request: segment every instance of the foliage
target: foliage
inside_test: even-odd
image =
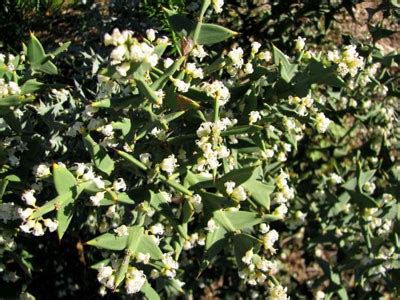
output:
[[[152,4],[146,1],[142,7],[157,18],[168,37],[150,28],[143,34],[115,29],[105,34],[102,48],[85,53],[76,61],[70,57],[69,41],[49,52],[32,33],[20,55],[0,55],[0,268],[1,272],[0,289],[6,297],[43,295],[36,282],[46,256],[54,251],[68,257],[68,250],[54,246],[76,244],[88,295],[96,288],[100,295],[112,294],[122,298],[132,295],[153,299],[194,296],[275,299],[300,298],[333,299],[397,297],[399,276],[400,186],[398,100],[398,52],[384,53],[374,42],[324,46],[310,43],[301,35],[290,40],[278,39],[279,35],[292,36],[279,28],[297,33],[296,24],[285,27],[292,13],[274,15],[274,43],[263,41],[244,42],[239,33],[214,22],[224,12],[223,1],[204,0],[199,7],[190,6],[186,12],[180,2],[169,1],[162,10],[151,10]],[[298,16],[311,12],[317,21],[322,12],[332,14],[346,5],[323,1],[308,4],[293,15]],[[52,295],[59,298],[77,295],[82,287],[71,279],[64,279]],[[297,255],[305,259],[303,268],[315,268],[316,274],[301,280],[290,258]],[[73,68],[73,84],[67,85],[55,62],[63,57]],[[73,266],[60,261],[57,273]],[[272,2],[272,6],[285,11],[286,4]],[[241,18],[225,19],[225,23],[239,22]],[[303,36],[311,35],[312,30],[307,27]],[[55,233],[59,241],[51,240]]]

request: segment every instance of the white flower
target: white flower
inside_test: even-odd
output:
[[[125,182],[123,178],[119,178],[113,182],[113,189],[118,192],[122,191],[126,191],[127,187]]]
[[[256,122],[261,119],[261,115],[259,111],[251,111],[249,114],[249,123],[252,124]]]
[[[104,266],[102,264],[98,270],[98,273],[97,278],[99,282],[103,282],[105,278],[106,279],[109,278],[113,273],[113,268],[109,266]]]
[[[146,29],[146,33],[147,39],[151,42],[152,42],[156,39],[156,35],[157,31],[153,29],[148,29],[147,31]]]
[[[215,100],[220,102],[220,106],[226,104],[230,97],[230,93],[228,88],[220,81],[217,80],[212,83],[203,83],[202,88],[207,94],[210,97],[214,98]]]
[[[265,234],[266,233],[268,232],[270,228],[269,225],[268,225],[264,223],[263,223],[261,224],[260,224],[259,228],[261,233]]]
[[[329,180],[334,183],[337,184],[339,184],[343,182],[343,178],[337,174],[335,173],[330,173],[329,176]]]
[[[270,230],[272,231],[268,231],[263,237],[262,235],[262,240],[264,248],[269,251],[273,254],[277,251],[276,250],[273,246],[275,242],[279,239],[279,235],[277,231],[275,230]]]
[[[304,49],[305,45],[305,43],[306,39],[304,38],[299,36],[295,41],[295,50],[298,52],[302,51]]]
[[[129,71],[130,67],[130,63],[124,63],[122,64],[117,66],[116,69],[119,74],[123,77],[127,76],[127,72]]]
[[[163,235],[164,233],[164,227],[161,223],[157,223],[157,224],[151,226],[150,228],[150,232],[155,235]]]
[[[216,13],[220,13],[222,12],[222,8],[224,4],[224,0],[212,0],[212,2],[213,8]]]
[[[27,219],[33,214],[34,210],[35,209],[29,208],[27,208],[23,210],[22,208],[18,208],[18,213],[21,219],[24,221]]]
[[[43,236],[44,234],[44,232],[42,224],[40,222],[36,222],[33,227],[32,234],[35,236]]]
[[[114,131],[112,126],[111,124],[107,124],[107,125],[101,127],[100,129],[102,134],[107,137],[110,137],[114,135]]]
[[[271,52],[266,50],[267,51],[264,51],[260,52],[257,56],[260,60],[264,60],[265,62],[269,62],[272,58]]]
[[[18,94],[22,91],[21,90],[17,83],[12,81],[11,80],[8,84],[8,90],[9,94],[13,95]]]
[[[127,294],[132,294],[137,293],[139,292],[146,281],[146,277],[143,271],[136,269],[138,268],[132,267],[129,271],[127,275],[127,278],[125,282],[125,286]]]
[[[252,74],[254,71],[253,65],[249,62],[250,63],[245,64],[244,68],[244,72],[247,74]]]
[[[197,45],[192,49],[191,54],[192,55],[195,57],[199,58],[200,62],[201,61],[208,55],[204,49],[205,48],[201,45]]]
[[[149,168],[150,168],[152,164],[151,159],[151,154],[147,153],[143,153],[139,155],[139,158],[141,162]]]
[[[170,175],[172,174],[177,166],[180,166],[177,164],[177,160],[174,155],[175,154],[172,154],[168,156],[168,158],[163,159],[160,166],[162,170],[169,174]]]
[[[76,176],[79,177],[80,177],[85,174],[86,170],[87,169],[85,164],[83,163],[76,163]]]
[[[33,220],[28,220],[28,221],[18,227],[22,230],[22,231],[26,233],[30,233],[36,222]]]
[[[21,197],[21,198],[27,205],[31,206],[35,206],[36,200],[35,195],[34,197],[35,190],[31,189],[29,190],[24,191]]]
[[[191,203],[192,203],[194,208],[196,212],[197,213],[201,213],[203,208],[203,205],[201,196],[197,194],[194,194],[190,199]]]
[[[247,197],[246,192],[242,186],[237,186],[230,195],[232,199],[239,202],[242,201],[246,200]]]
[[[188,91],[190,87],[190,84],[178,79],[171,79],[174,85],[177,89],[179,91],[184,93]]]
[[[116,63],[123,61],[124,56],[127,50],[126,47],[121,45],[122,46],[116,46],[118,47],[114,48],[110,55],[111,59]]]
[[[164,265],[163,272],[164,275],[170,278],[174,278],[176,275],[176,271],[179,267],[179,265],[172,257],[173,253],[171,252],[169,253],[165,253],[164,252],[162,261]]]
[[[228,56],[231,60],[233,65],[237,68],[240,68],[243,64],[243,50],[241,47],[237,47],[228,52]]]
[[[54,220],[47,218],[43,220],[44,224],[49,230],[51,232],[55,231],[56,230],[58,226],[58,221],[56,220]]]
[[[169,68],[174,62],[171,58],[165,58],[163,64],[165,69]]]
[[[288,211],[288,210],[287,206],[283,203],[282,203],[274,210],[273,215],[274,215],[280,218],[284,218]]]
[[[325,293],[322,291],[320,290],[316,292],[315,296],[315,300],[321,300],[325,299]]]
[[[114,229],[114,231],[117,235],[118,236],[128,236],[128,227],[124,225],[122,225]]]
[[[103,189],[105,188],[105,184],[104,181],[103,181],[101,176],[97,176],[93,178],[91,178],[91,179],[98,189]],[[84,177],[86,175],[85,173]]]
[[[149,63],[152,67],[155,67],[156,66],[158,62],[158,58],[157,54],[151,54],[153,55],[149,55],[145,57],[145,61]]]
[[[93,205],[96,206],[100,206],[100,201],[104,199],[104,196],[105,192],[97,192],[96,195],[90,197],[90,199]]]
[[[232,193],[236,185],[236,183],[232,181],[228,181],[224,183],[224,185],[226,189],[226,193],[230,196]]]
[[[141,252],[138,252],[136,255],[136,260],[141,263],[146,264],[148,264],[150,260],[150,254],[147,253],[145,254]]]
[[[36,178],[41,178],[50,175],[51,173],[50,169],[47,164],[42,163],[42,164],[37,165],[33,167],[33,173]]]
[[[204,76],[203,71],[201,68],[197,68],[195,64],[196,63],[188,63],[186,64],[186,68],[185,70],[187,74],[194,78],[198,78],[203,79]]]
[[[251,43],[251,52],[254,54],[258,53],[259,49],[261,48],[261,44],[259,42],[255,41]]]
[[[245,256],[241,257],[243,258],[241,259],[244,264],[249,265],[251,264],[254,253],[253,252],[253,248],[249,249],[251,250],[246,251]]]
[[[219,227],[213,219],[210,219],[207,223],[207,227],[204,229],[210,232],[213,232],[214,231]]]
[[[321,112],[316,115],[316,127],[318,131],[318,132],[323,133],[325,132],[332,121],[324,115],[325,114]]]
[[[287,288],[285,287],[284,289],[282,285],[276,285],[269,289],[269,300],[289,300],[286,293],[287,292]]]

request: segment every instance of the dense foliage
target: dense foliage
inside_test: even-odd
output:
[[[399,296],[400,170],[399,152],[400,148],[398,51],[386,51],[378,42],[394,33],[392,21],[398,18],[398,3],[387,1],[370,11],[371,17],[382,12],[384,19],[380,24],[370,25],[367,39],[332,38],[339,13],[356,14],[356,3],[336,1],[311,1],[299,6],[289,1],[235,1],[226,5],[220,0],[205,0],[200,3],[177,1],[145,1],[121,7],[119,1],[111,1],[110,10],[117,14],[147,15],[154,20],[154,27],[135,32],[122,28],[101,33],[102,45],[96,44],[96,38],[79,46],[67,41],[51,51],[32,33],[19,52],[0,54],[0,297],[46,298],[81,297],[141,298],[156,299],[177,297],[284,299],[359,299],[394,298]]]

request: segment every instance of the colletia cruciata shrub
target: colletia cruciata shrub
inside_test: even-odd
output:
[[[16,240],[32,235],[38,237],[57,231],[59,239],[70,232],[86,231],[89,237],[84,248],[93,253],[92,268],[96,269],[100,295],[111,293],[143,295],[149,299],[159,299],[191,291],[210,283],[202,274],[212,270],[236,270],[229,282],[238,282],[236,289],[255,298],[288,299],[287,267],[284,258],[291,250],[278,247],[281,233],[302,238],[308,251],[313,250],[329,284],[314,283],[315,298],[349,297],[341,272],[361,266],[354,280],[367,291],[378,284],[383,293],[398,272],[398,195],[399,177],[397,104],[391,86],[385,86],[391,65],[399,56],[383,56],[376,47],[348,45],[338,48],[315,50],[300,36],[295,42],[295,57],[290,58],[274,46],[254,41],[246,45],[235,45],[216,55],[212,45],[233,37],[236,33],[220,26],[203,22],[208,13],[221,13],[223,1],[206,1],[202,5],[196,22],[171,10],[166,10],[175,38],[160,35],[150,28],[144,37],[128,30],[115,30],[104,35],[104,45],[109,51],[109,57],[98,60],[93,69],[98,85],[89,97],[81,90],[81,99],[76,99],[68,89],[45,91],[46,74],[54,75],[58,70],[50,60],[67,49],[68,43],[48,55],[34,35],[21,56],[0,56],[1,77],[0,84],[1,129],[0,218],[5,226],[1,233],[1,270],[7,270],[7,254],[24,255]],[[324,258],[323,245],[354,253],[342,267]],[[10,282],[19,280],[16,272],[4,272],[3,279]],[[310,234],[319,228],[321,236]],[[367,152],[360,145],[371,146]]]

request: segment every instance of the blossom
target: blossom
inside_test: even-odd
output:
[[[33,173],[36,178],[41,178],[50,175],[51,173],[49,166],[47,164],[41,163],[43,164],[35,165],[33,168]]]
[[[127,187],[125,182],[123,178],[119,178],[113,182],[113,189],[118,192],[122,191],[126,191]]]
[[[231,60],[233,65],[237,68],[240,68],[243,64],[243,49],[240,47],[238,47],[233,49],[228,52],[228,56]]]
[[[150,254],[146,253],[147,254],[140,252],[139,251],[136,255],[136,260],[141,263],[146,264],[148,264],[150,260]]]
[[[202,199],[200,195],[198,194],[194,194],[190,199],[191,203],[192,203],[196,213],[200,213],[202,211],[203,207]]]
[[[164,58],[163,65],[165,69],[166,69],[170,67],[174,62],[171,58],[166,58],[165,60]]]
[[[204,90],[208,96],[213,98],[217,101],[219,101],[220,105],[222,105],[226,104],[230,97],[230,93],[228,89],[221,81],[215,80],[215,81],[210,84],[211,83],[203,83],[202,88],[202,90]]]
[[[241,261],[247,265],[251,264],[254,253],[253,252],[253,248],[249,249],[251,250],[246,251],[245,256],[243,256],[241,260],[243,260]]]
[[[306,39],[302,37],[299,36],[295,41],[295,50],[299,52],[303,50],[305,46],[305,43]]]
[[[147,153],[143,153],[139,155],[139,158],[141,162],[149,168],[150,168],[152,164],[151,159],[151,154]]]
[[[206,51],[205,51],[203,46],[201,45],[195,45],[191,52],[191,56],[192,55],[195,57],[199,58],[200,62],[201,61],[208,55]]]
[[[128,227],[126,225],[122,225],[114,229],[114,231],[117,235],[118,236],[127,236],[128,234]]]
[[[163,159],[160,166],[162,170],[166,172],[170,175],[174,172],[175,168],[178,166],[177,161],[177,160],[174,155],[175,154],[172,154],[168,156],[168,158]]]
[[[134,267],[131,267],[127,273],[127,277],[125,281],[125,286],[127,294],[133,294],[139,292],[146,281],[147,280],[145,274],[140,270]]]
[[[316,115],[316,127],[318,131],[318,132],[323,133],[325,132],[332,121],[324,115],[325,114],[321,112]]]
[[[24,191],[21,197],[21,198],[27,205],[31,206],[35,206],[36,200],[35,195],[34,197],[35,190],[31,189],[29,190]]]
[[[251,43],[251,52],[254,54],[258,53],[259,49],[261,48],[261,44],[259,42],[255,41]]]
[[[216,13],[220,13],[222,12],[222,8],[224,4],[224,0],[212,0],[212,4],[213,8]]]
[[[49,230],[51,232],[55,231],[57,229],[58,225],[58,221],[57,220],[53,220],[48,218],[43,220],[44,224]]]
[[[273,246],[275,242],[279,239],[279,235],[277,231],[276,230],[272,230],[270,231],[269,231],[262,236],[262,240],[264,248],[269,251],[273,254],[277,251],[276,250]]]
[[[263,51],[259,53],[258,53],[257,57],[261,60],[265,60],[263,61],[268,62],[272,59],[272,55],[271,52],[266,50],[267,51]]]
[[[104,266],[102,264],[98,270],[98,273],[97,278],[99,282],[102,282],[113,274],[114,271],[112,267],[108,266]]]
[[[254,71],[253,65],[249,62],[250,63],[246,63],[244,67],[244,72],[247,74],[252,74]]]
[[[155,40],[156,39],[156,35],[157,31],[153,29],[147,29],[146,32],[147,39],[151,42]]]
[[[18,211],[18,213],[21,219],[25,221],[27,219],[33,214],[34,210],[31,208],[27,208],[23,210],[24,209],[19,208]]]
[[[155,235],[163,235],[164,233],[164,227],[161,223],[157,223],[157,224],[151,226],[150,228],[150,232]]]
[[[169,278],[174,278],[176,275],[176,271],[179,267],[179,265],[172,257],[173,253],[171,252],[169,253],[164,253],[163,256],[162,260],[163,266],[163,274]]]
[[[290,299],[287,297],[287,290],[286,286],[285,288],[281,285],[276,285],[272,287],[271,287],[269,291],[269,300],[286,300]]]
[[[97,192],[94,196],[90,196],[90,199],[93,205],[96,206],[100,206],[100,201],[104,199],[104,196],[105,192]]]
[[[261,119],[261,115],[259,111],[251,111],[249,114],[249,123],[252,124],[256,122]]]
[[[190,84],[183,81],[179,79],[175,79],[171,78],[172,81],[174,85],[177,89],[179,91],[184,93],[188,91],[190,87]]]

